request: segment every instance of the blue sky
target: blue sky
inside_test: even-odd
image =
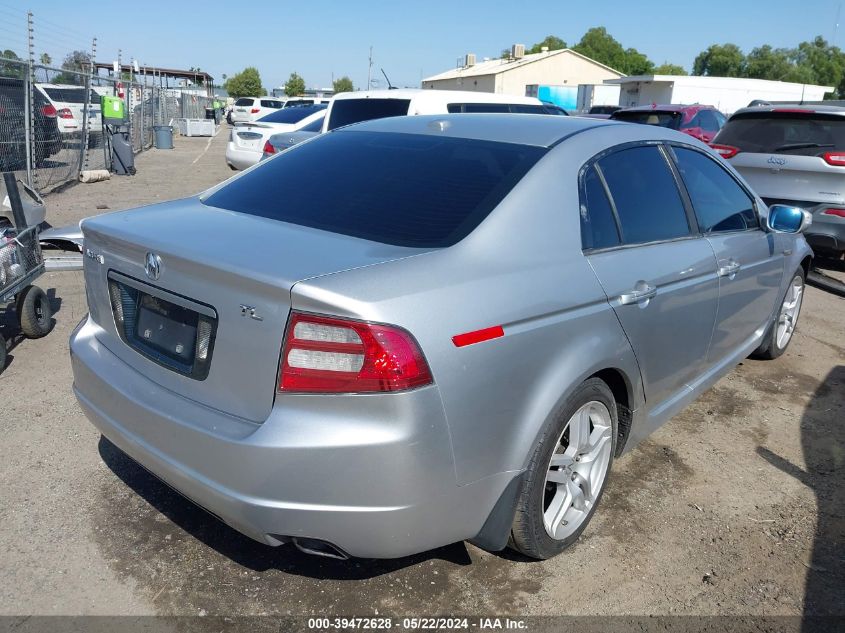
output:
[[[553,33],[573,45],[590,26],[603,26],[626,47],[635,47],[658,63],[669,61],[690,69],[695,55],[712,43],[734,42],[747,51],[766,42],[778,47],[793,46],[818,34],[833,40],[837,11],[843,0],[770,0],[764,3],[747,0],[700,0],[696,2],[581,0],[575,2],[422,0],[412,2],[372,0],[342,1],[189,0],[148,0],[124,3],[126,14],[99,10],[99,4],[121,5],[89,0],[0,0],[0,49],[11,48],[21,55],[25,52],[25,11],[34,13],[36,53],[48,52],[57,64],[68,50],[90,47],[91,37],[98,36],[98,62],[115,60],[120,47],[124,61],[133,57],[145,64],[179,68],[200,67],[221,80],[223,72],[230,76],[250,64],[257,67],[267,88],[281,85],[294,70],[304,77],[309,87],[330,87],[332,76],[350,75],[356,87],[366,84],[368,48],[373,45],[373,76],[382,79],[379,67],[384,69],[395,86],[419,86],[419,79],[454,67],[457,59],[467,52],[475,52],[479,58],[495,55],[515,42],[530,45]],[[840,27],[835,43],[843,47],[845,27]]]

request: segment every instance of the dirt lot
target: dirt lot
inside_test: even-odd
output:
[[[80,272],[49,273],[40,283],[54,297],[56,332],[39,341],[19,340],[7,315],[0,318],[4,334],[12,338],[11,363],[0,378],[3,441],[0,450],[0,614],[451,614],[722,614],[791,615],[820,613],[845,615],[845,469],[845,300],[810,287],[807,292],[798,333],[785,357],[773,362],[747,361],[630,455],[617,462],[601,509],[577,546],[548,562],[527,562],[507,553],[491,554],[461,543],[403,560],[334,562],[303,555],[289,548],[272,549],[250,541],[183,500],[106,442],[85,419],[72,396],[67,337],[87,309]],[[138,176],[74,187],[48,197],[48,222],[61,227],[88,215],[193,194],[231,175],[223,160],[226,132],[211,140],[179,138],[173,151],[150,151],[137,158]]]

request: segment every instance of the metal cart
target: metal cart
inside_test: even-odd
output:
[[[0,232],[0,304],[7,314],[13,304],[20,329],[27,338],[40,338],[49,333],[52,328],[52,311],[48,297],[44,291],[33,283],[45,270],[43,257],[38,237],[39,227],[33,226],[20,231],[8,228]],[[7,351],[5,338],[0,332],[0,373],[5,368]],[[7,190],[14,206],[20,207],[20,201],[16,187],[10,188],[7,180]]]

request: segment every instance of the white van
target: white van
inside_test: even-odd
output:
[[[341,93],[335,96],[330,103],[323,125],[322,132],[362,121],[394,116],[458,113],[479,113],[486,112],[533,114],[561,114],[560,110],[554,111],[546,107],[538,98],[478,92],[426,89],[392,89]]]

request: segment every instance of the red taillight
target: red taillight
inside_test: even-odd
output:
[[[260,108],[253,108],[249,111],[253,114],[255,114],[260,112]]]
[[[51,118],[55,118],[57,115],[57,110],[52,104],[48,104],[41,107],[41,111],[43,116]]]
[[[821,212],[824,215],[836,216],[838,217],[845,218],[845,209],[828,208]]]
[[[59,118],[64,119],[74,119],[72,111],[68,108],[60,108],[56,113]]]
[[[836,151],[834,152],[827,152],[823,154],[823,159],[829,164],[833,166],[845,166],[845,152],[841,151]]]
[[[425,358],[412,336],[400,328],[363,322],[293,312],[291,317],[284,347],[279,383],[279,387],[282,391],[333,393],[390,392],[411,389],[431,383],[432,377]]]
[[[267,154],[275,154],[276,152],[276,148],[271,144],[269,140],[265,142],[265,144],[262,151]]]
[[[733,146],[717,144],[710,144],[710,147],[716,151],[720,156],[726,159],[730,159],[736,155],[740,152],[739,148]]]

